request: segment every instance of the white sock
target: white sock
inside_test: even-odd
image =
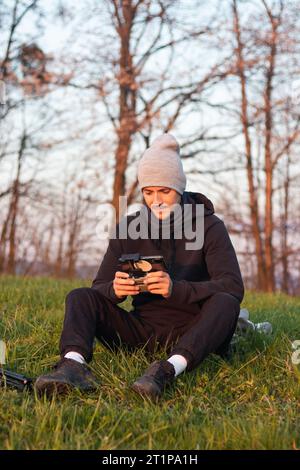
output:
[[[85,360],[83,356],[79,353],[73,351],[69,351],[71,352],[66,353],[64,357],[70,359],[74,360],[82,364],[86,363],[85,362]]]
[[[166,360],[171,363],[174,367],[175,371],[175,377],[181,373],[186,369],[187,365],[187,361],[184,356],[178,355],[172,355],[171,357]]]

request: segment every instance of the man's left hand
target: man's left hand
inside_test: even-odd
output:
[[[173,283],[168,273],[164,271],[158,271],[154,272],[151,272],[146,275],[144,282],[147,286],[148,291],[155,294],[160,294],[164,296],[162,297],[169,298],[172,292]]]

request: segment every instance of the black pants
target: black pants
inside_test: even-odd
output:
[[[199,314],[194,316],[182,327],[172,326],[172,319],[169,327],[163,331],[156,331],[155,327],[143,320],[140,313],[136,311],[127,312],[119,306],[114,304],[94,289],[87,287],[73,289],[67,294],[65,302],[65,315],[63,329],[60,341],[60,352],[62,357],[69,351],[75,351],[83,355],[88,363],[92,358],[94,339],[98,338],[105,346],[114,351],[120,347],[125,347],[131,350],[143,346],[146,352],[155,352],[159,346],[163,346],[169,355],[180,354],[184,356],[188,362],[187,370],[191,370],[201,363],[209,353],[214,352],[221,355],[225,354],[235,329],[240,309],[240,304],[236,298],[226,293],[219,293],[212,296],[199,306]]]

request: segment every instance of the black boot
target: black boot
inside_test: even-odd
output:
[[[165,387],[173,382],[175,378],[175,371],[174,367],[171,363],[166,360],[162,360],[160,361],[156,361],[145,371],[144,375],[134,382],[131,388],[136,392],[141,395],[149,398],[154,400],[160,397]]]
[[[74,388],[78,389],[85,392],[89,392],[95,390],[98,386],[96,379],[87,366],[71,359],[63,358],[54,366],[54,371],[48,374],[39,376],[35,382],[34,387],[39,395],[46,393],[47,396],[51,396],[55,392],[59,394],[64,394]]]

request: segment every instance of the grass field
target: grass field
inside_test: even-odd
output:
[[[266,295],[247,293],[242,306],[249,309],[252,321],[272,321],[274,332],[270,338],[253,333],[241,342],[231,360],[225,361],[211,354],[197,370],[179,376],[174,387],[168,390],[158,405],[141,399],[130,391],[129,385],[145,368],[153,358],[145,355],[142,350],[133,355],[122,351],[113,354],[98,343],[96,347],[92,367],[102,384],[98,392],[90,395],[84,395],[75,390],[69,397],[50,400],[38,399],[34,394],[17,392],[11,389],[0,389],[0,449],[173,449],[291,449],[300,448],[300,401],[300,366],[294,366],[291,359],[292,349],[291,342],[300,338],[300,298],[292,298],[282,295]],[[89,282],[34,278],[0,277],[0,338],[7,343],[8,353],[7,366],[34,377],[42,373],[58,359],[58,343],[63,319],[65,295],[74,287],[89,286]],[[164,357],[163,350],[155,357]]]

